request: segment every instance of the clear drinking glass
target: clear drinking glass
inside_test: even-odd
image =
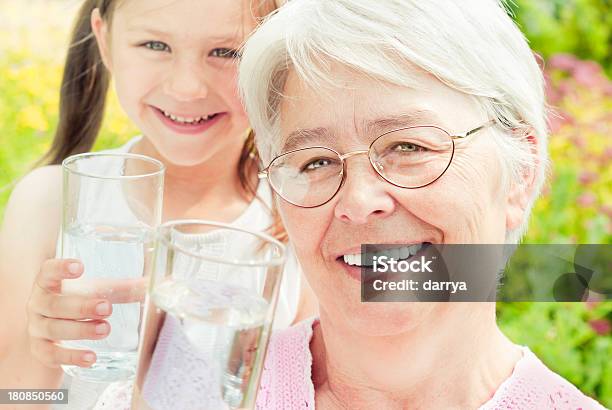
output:
[[[97,356],[95,364],[88,368],[73,366],[62,366],[67,374],[83,380],[99,382],[107,382],[129,379],[135,375],[138,343],[148,275],[153,254],[155,230],[161,222],[163,195],[164,166],[160,161],[141,155],[116,153],[89,153],[72,156],[63,161],[63,213],[60,249],[62,258],[78,258],[84,263],[84,273],[80,278],[63,280],[62,293],[108,298],[113,305],[113,311],[108,319],[111,329],[107,337],[100,340],[77,340],[63,341],[62,345],[71,348],[93,350]]]
[[[197,356],[205,373],[198,385],[205,391],[198,394],[195,402],[189,403],[178,400],[173,404],[185,410],[191,409],[254,408],[256,395],[276,305],[285,259],[285,248],[279,241],[263,233],[255,232],[225,224],[198,220],[182,220],[163,224],[158,230],[153,272],[147,297],[145,323],[139,352],[138,369],[132,403],[134,409],[160,409],[164,407],[163,401],[167,396],[163,379],[158,373],[165,365],[155,351],[156,344],[165,327],[169,325]]]

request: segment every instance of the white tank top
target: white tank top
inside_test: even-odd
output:
[[[179,408],[184,409],[199,408],[209,400],[206,396],[207,365],[196,353],[179,326],[175,323],[175,319],[168,315],[160,332],[152,359],[149,377],[145,382],[144,393],[147,400],[156,408]],[[297,310],[301,287],[301,270],[293,252],[288,246],[288,253],[280,289],[273,328],[278,329],[288,327],[294,320]],[[252,201],[247,208],[231,225],[257,231],[265,231],[273,222],[269,211],[272,201],[272,193],[268,184],[262,181],[257,188],[257,198]],[[108,385],[99,383],[91,383],[79,380],[69,381],[70,377],[66,374],[63,387],[70,389],[69,405],[60,405],[53,408],[72,409],[92,408],[100,394]],[[107,209],[99,206],[99,213],[111,214],[116,218],[129,219],[130,211],[126,205]],[[135,137],[120,148],[104,151],[110,153],[128,153],[142,137]],[[61,256],[61,241],[58,239],[57,256]],[[72,244],[86,249],[86,244]],[[226,247],[234,249],[237,244],[230,244]],[[113,323],[113,329],[121,325]],[[101,169],[92,172],[105,172]]]

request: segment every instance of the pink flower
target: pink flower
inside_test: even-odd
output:
[[[571,71],[577,63],[578,59],[572,55],[568,54],[560,53],[553,56],[549,59],[549,64],[551,68],[555,68],[567,71]]]
[[[598,334],[601,335],[605,335],[609,334],[611,330],[611,326],[609,321],[604,318],[591,320],[590,319],[589,324],[594,331]]]
[[[575,86],[566,80],[567,81],[562,81],[557,85],[557,89],[561,96],[567,95],[575,89]]]
[[[559,92],[555,86],[551,83],[549,78],[546,78],[546,85],[545,92],[548,103],[553,105],[558,104],[562,97],[561,93]]]
[[[590,171],[585,171],[580,174],[579,179],[579,180],[582,184],[587,185],[597,180],[598,176],[599,175],[594,172]]]
[[[584,137],[580,135],[573,135],[575,136],[571,137],[571,141],[574,143],[576,147],[582,149],[586,147],[586,141]]]
[[[596,203],[597,199],[595,195],[589,192],[587,192],[582,194],[577,198],[577,202],[579,206],[584,207],[584,208],[592,206]]]
[[[601,74],[601,67],[596,63],[592,61],[585,61],[581,62],[575,66],[573,71],[573,75],[575,79],[578,83],[588,87],[594,87],[598,86],[602,84],[604,80]]]
[[[552,114],[548,116],[548,121],[551,133],[555,133],[559,131],[564,123],[563,119],[560,115]]]

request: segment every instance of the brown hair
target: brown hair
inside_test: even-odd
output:
[[[257,171],[257,164],[259,161],[259,156],[255,144],[255,135],[252,129],[250,130],[244,145],[242,153],[239,162],[239,172],[240,180],[243,190],[248,193],[251,197],[256,197],[257,200],[261,200],[256,195],[256,187],[251,184],[249,178],[249,170],[251,166]],[[288,241],[288,237],[275,204],[273,200],[270,209],[273,222],[271,226],[265,231],[269,234],[273,236],[278,240],[286,243]],[[259,183],[268,183],[263,181]]]
[[[50,165],[59,165],[68,156],[90,151],[99,133],[104,115],[106,99],[110,81],[110,74],[104,65],[91,26],[91,14],[97,8],[102,18],[109,23],[112,21],[112,15],[120,0],[85,0],[80,8],[71,34],[70,45],[65,62],[60,94],[59,121],[52,145],[39,162]],[[254,142],[254,133],[250,131],[244,143],[238,164],[238,175],[244,195],[249,199],[256,197],[256,187],[253,183],[253,176],[258,170],[259,157]],[[259,21],[277,8],[274,0],[252,0],[250,4],[252,13]],[[280,240],[286,241],[286,234],[274,205],[271,210],[274,221],[268,232]]]
[[[110,76],[102,62],[92,30],[90,20],[92,13],[97,7],[104,18],[109,18],[114,8],[114,0],[85,0],[80,9],[72,32],[70,45],[65,62],[60,94],[59,121],[52,145],[41,161],[48,164],[60,164],[66,157],[91,150],[101,126],[104,113],[107,91],[109,87]]]

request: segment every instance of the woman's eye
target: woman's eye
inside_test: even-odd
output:
[[[303,168],[302,166],[302,171],[313,171],[330,165],[332,162],[330,159],[322,158],[308,162]]]
[[[170,51],[170,47],[166,44],[162,42],[158,41],[149,41],[145,43],[144,42],[143,46],[151,50],[156,51],[161,51],[163,52]]]
[[[410,152],[414,152],[426,150],[423,147],[414,143],[408,142],[399,142],[392,146],[392,151],[403,153]]]
[[[239,58],[240,54],[238,50],[233,49],[229,48],[215,48],[210,52],[210,56],[215,57],[233,59]]]

